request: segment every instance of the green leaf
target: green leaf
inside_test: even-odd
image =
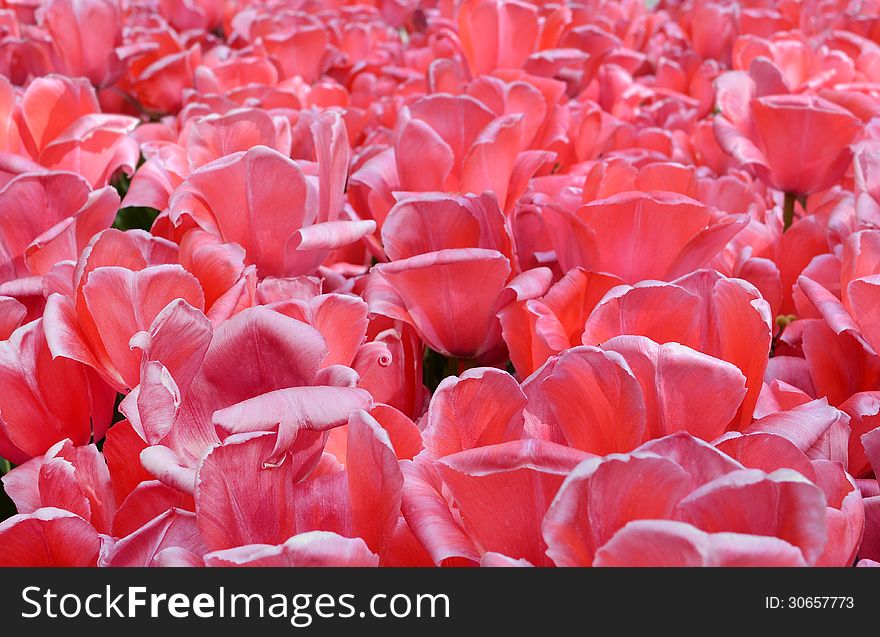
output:
[[[16,514],[16,508],[13,502],[5,492],[1,482],[0,485],[0,522]],[[13,469],[13,465],[9,461],[3,458],[0,458],[0,475],[4,475]]]
[[[148,207],[132,207],[121,208],[118,212],[112,227],[121,230],[139,229],[149,231],[154,221],[159,214],[158,210]]]

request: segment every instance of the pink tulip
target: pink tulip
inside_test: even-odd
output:
[[[284,567],[315,567],[319,566],[374,567],[379,565],[378,557],[368,549],[361,538],[347,538],[332,532],[320,531],[310,531],[293,536],[283,543],[275,546],[260,544],[250,545],[212,552],[205,556],[206,566],[241,567],[265,566]]]
[[[176,143],[162,140],[150,140],[143,143],[141,149],[147,160],[134,176],[126,196],[125,205],[148,206],[161,210],[167,207],[169,197],[180,184],[196,169],[212,161],[240,151],[246,151],[254,146],[262,145],[274,148],[283,154],[289,155],[291,142],[289,122],[285,119],[273,118],[262,110],[245,109],[221,116],[196,117],[189,120]]]
[[[32,81],[22,95],[16,117],[24,148],[32,160],[47,169],[79,172],[93,188],[106,185],[118,170],[132,175],[138,160],[137,144],[129,134],[138,122],[134,117],[101,113],[93,88],[83,79],[75,80],[54,74]]]
[[[564,478],[583,457],[584,453],[547,441],[531,439],[511,441],[473,448],[446,456],[431,466],[417,460],[407,471],[403,508],[405,518],[436,564],[462,562],[480,562],[478,547],[514,559],[524,559],[534,565],[549,565],[550,561],[545,555],[546,546],[540,535],[541,517]],[[441,479],[447,487],[459,512],[461,523],[452,513],[440,490]]]
[[[163,140],[151,140],[143,143],[140,150],[146,161],[134,175],[125,198],[125,205],[150,207],[160,210],[167,208],[169,195],[184,181],[190,172],[185,149],[174,142]]]
[[[704,270],[695,272],[667,284],[647,282],[628,288],[621,287],[613,289],[597,305],[586,321],[582,338],[584,345],[600,344],[617,335],[634,334],[646,336],[660,343],[677,342],[736,365],[746,378],[747,394],[736,419],[743,424],[750,422],[752,411],[757,400],[767,363],[765,357],[771,343],[771,319],[769,309],[756,289],[741,280],[725,278],[714,272]]]
[[[521,115],[507,115],[496,118],[490,110],[473,98],[438,95],[424,98],[411,106],[408,113],[402,113],[395,136],[395,155],[400,184],[403,190],[422,191],[439,190],[476,193],[492,190],[506,211],[510,195],[518,197],[524,185],[517,180],[529,178],[529,164],[533,173],[536,168],[533,154],[524,153],[524,121]],[[429,170],[416,171],[419,160],[413,152],[425,153],[424,157],[430,157]]]
[[[38,456],[19,466],[2,478],[4,490],[15,503],[20,514],[31,514],[45,507],[53,507],[75,513],[88,522],[100,533],[109,533],[116,509],[115,497],[111,487],[111,479],[104,459],[94,445],[74,447],[68,439],[55,444],[42,456]]]
[[[266,52],[279,68],[283,77],[288,78],[300,75],[308,83],[314,82],[323,72],[327,52],[328,34],[324,26],[314,17],[304,13],[286,11],[275,14],[251,7],[252,15],[245,17],[245,13],[239,14],[240,20],[233,24],[233,28],[240,33],[245,42],[261,39]]]
[[[392,190],[415,191],[441,191],[465,193],[482,193],[492,190],[503,210],[509,210],[516,198],[522,194],[529,178],[551,158],[548,153],[527,150],[526,122],[521,114],[497,116],[474,97],[437,94],[420,99],[400,115],[393,142],[394,150],[377,154],[352,175],[352,180],[366,189],[364,196],[388,200],[388,209],[394,204],[388,198]],[[384,213],[376,220],[383,221]]]
[[[194,514],[174,508],[169,509],[135,531],[115,542],[101,554],[99,566],[136,566],[140,567],[159,566],[190,566],[203,564],[201,558],[205,550],[204,543],[198,535]]]
[[[328,353],[326,341],[314,327],[264,307],[242,311],[213,330],[206,318],[180,301],[150,338],[141,367],[140,383],[120,407],[149,448],[140,454],[143,464],[156,479],[185,492],[193,492],[193,468],[205,451],[229,435],[276,430],[277,457],[291,448],[319,456],[327,428],[344,424],[350,412],[370,405],[369,393],[351,386],[352,378],[340,364],[319,368]],[[230,363],[248,371],[248,383],[218,372]],[[296,437],[301,427],[310,430]]]
[[[201,62],[202,50],[198,42],[189,45],[161,20],[155,20],[130,30],[123,45],[131,48],[132,53],[125,72],[118,85],[131,94],[139,105],[150,112],[165,113],[176,113],[183,105],[183,91],[193,85],[195,70]]]
[[[176,300],[180,299],[194,308],[204,308],[204,294],[198,280],[179,265],[166,263],[150,264],[152,254],[145,253],[151,246],[144,242],[134,250],[134,254],[121,252],[126,248],[130,249],[131,240],[121,233],[98,235],[80,261],[74,295],[54,294],[48,299],[46,313],[48,339],[54,355],[78,361],[97,370],[110,385],[121,391],[132,388],[138,384],[142,357],[134,337],[140,333],[161,330]]]
[[[876,356],[877,339],[871,326],[871,298],[874,286],[877,238],[872,230],[851,234],[844,247],[841,259],[833,262],[838,279],[819,283],[805,274],[798,279],[795,296],[799,312],[822,320],[805,321],[801,344],[816,391],[828,396],[832,404],[840,404],[858,392],[872,390],[880,372]]]
[[[43,173],[28,173],[12,178],[0,191],[0,203],[6,211],[0,225],[0,280],[8,281],[16,278],[47,274],[56,263],[67,260],[76,260],[93,236],[112,225],[120,201],[114,190],[108,187],[92,191],[85,179],[73,173],[52,171]]]
[[[608,341],[600,348],[575,348],[551,359],[525,383],[531,409],[538,405],[544,424],[558,430],[569,445],[596,454],[630,451],[645,441],[683,430],[705,440],[711,440],[723,434],[736,413],[745,393],[745,377],[733,366],[674,343],[659,345],[644,337],[621,336]],[[713,400],[703,402],[693,392],[696,377],[707,387],[711,385]],[[572,394],[594,396],[593,400],[569,401]]]
[[[160,11],[174,28],[180,30],[194,29],[211,30],[219,25],[223,16],[223,3],[216,0],[161,0],[159,7]]]
[[[366,343],[360,347],[351,366],[359,375],[358,386],[368,391],[377,402],[384,403],[413,418],[420,416],[426,406],[428,395],[423,383],[423,345],[414,328],[401,322],[398,327],[391,327],[376,334],[371,342]]]
[[[609,565],[622,566],[777,565],[794,566],[814,563],[821,555],[827,539],[825,500],[822,490],[791,469],[780,469],[768,473],[757,469],[743,469],[740,463],[683,433],[649,443],[629,455],[583,461],[566,479],[545,518],[543,528],[549,555],[557,565]],[[650,497],[638,487],[647,479],[654,485]]]
[[[488,352],[500,342],[500,327],[495,316],[508,302],[540,296],[549,284],[549,270],[539,268],[514,277],[511,271],[512,243],[496,201],[491,195],[461,197],[442,195],[424,195],[420,198],[404,199],[390,213],[383,228],[385,251],[392,262],[374,267],[365,295],[374,312],[412,324],[425,341],[435,350],[459,357],[474,357]],[[437,229],[428,234],[419,233],[418,228],[425,227],[430,219]],[[437,287],[437,280],[449,282]],[[430,295],[425,294],[429,287],[433,289]],[[466,316],[469,325],[463,330]]]
[[[3,379],[0,397],[0,455],[18,464],[30,458],[44,454],[57,443],[69,438],[76,445],[87,444],[94,432],[96,441],[101,438],[109,425],[114,397],[107,387],[77,362],[52,357],[44,331],[44,321],[40,319],[16,329],[7,340],[0,342],[0,375]],[[57,387],[70,387],[70,395],[58,393]],[[33,427],[34,422],[42,423],[40,427]]]
[[[459,13],[459,28],[465,55],[468,61],[472,74],[478,75],[487,73],[497,68],[518,68],[523,64],[534,49],[538,33],[538,17],[535,8],[529,4],[511,1],[502,2],[473,0],[463,4]]]
[[[511,359],[518,373],[523,377],[529,376],[551,356],[581,343],[586,318],[608,291],[623,282],[613,275],[589,272],[581,268],[574,268],[552,286],[543,297],[513,303],[504,308],[499,314],[503,336],[509,350]]]
[[[6,549],[2,563],[7,566],[38,567],[75,567],[96,566],[101,548],[101,540],[97,532],[85,520],[71,512],[52,507],[45,507],[37,510],[30,514],[22,514],[16,515],[0,523],[0,536]]]
[[[798,287],[808,301],[836,333],[849,332],[871,352],[876,352],[880,346],[880,334],[875,333],[872,320],[875,294],[880,290],[875,272],[880,256],[880,234],[875,231],[862,231],[849,236],[839,265],[840,271],[839,280],[833,282],[834,287],[839,286],[839,296],[835,295],[805,275],[798,279]]]
[[[0,564],[23,566],[188,567],[313,566],[876,566],[880,560],[880,105],[880,53],[871,5],[856,11],[830,3],[641,2],[537,3],[525,0],[415,0],[226,2],[222,0],[9,0],[0,7],[0,464],[16,515],[0,523]]]
[[[232,436],[222,445],[213,449],[199,465],[196,495],[199,529],[210,550],[229,549],[244,545],[297,543],[291,536],[312,531],[326,531],[344,536],[361,538],[372,551],[382,556],[398,522],[403,479],[386,434],[376,421],[362,412],[355,412],[349,421],[349,431],[345,470],[332,469],[326,474],[320,467],[309,477],[304,461],[314,463],[317,458],[297,452],[286,458],[286,462],[267,464],[266,460],[277,446],[276,435],[255,433]],[[230,484],[228,466],[238,466],[244,480]],[[229,507],[250,513],[238,517],[241,523],[229,525]],[[241,548],[237,554],[255,550]]]
[[[0,339],[7,340],[17,327],[22,325],[27,314],[27,308],[17,300],[11,297],[0,297]]]
[[[40,8],[40,22],[48,31],[62,70],[69,76],[85,76],[94,86],[106,86],[112,84],[123,72],[123,64],[116,49],[122,44],[119,7],[114,0],[52,0]]]
[[[809,95],[764,94],[754,78],[754,66],[749,75],[743,72],[731,72],[720,77],[717,85],[720,116],[714,120],[715,132],[719,143],[726,152],[770,186],[786,193],[785,228],[791,225],[794,213],[794,196],[804,196],[827,189],[840,180],[852,160],[852,152],[849,147],[861,129],[861,124],[849,111],[821,97]],[[809,158],[809,162],[803,166],[800,158]],[[824,131],[821,136],[816,134],[817,129]]]
[[[733,53],[733,65],[736,69],[751,72],[764,90],[772,88],[781,93],[798,92],[843,84],[854,79],[854,65],[848,57],[825,47],[813,47],[796,31],[789,34],[779,33],[768,39],[752,35],[741,37],[736,43]]]
[[[321,153],[315,178],[312,166],[307,166],[308,173],[297,163],[268,148],[260,146],[213,161],[193,172],[170,198],[171,221],[178,226],[188,217],[201,228],[218,236],[224,241],[237,243],[245,248],[248,262],[256,265],[260,276],[291,276],[312,273],[333,249],[352,243],[375,230],[373,221],[352,221],[341,218],[340,194],[345,178],[347,143],[339,138],[341,122],[331,123],[326,120],[315,129],[321,137]],[[252,234],[254,227],[242,214],[243,209],[253,219],[259,218],[264,229],[257,235]]]
[[[154,477],[142,467],[139,461],[139,454],[147,445],[127,420],[121,420],[108,429],[102,451],[106,460],[116,501],[121,504],[141,483],[151,481]]]
[[[687,20],[691,39],[695,52],[702,57],[726,61],[730,59],[738,29],[737,6],[711,2],[698,2],[694,4],[693,11],[686,13],[682,17]]]
[[[861,440],[862,436],[880,427],[880,396],[876,391],[856,393],[840,405],[840,409],[850,416],[851,434],[848,447],[848,472],[855,477],[868,477],[872,472],[870,463]]]
[[[544,209],[543,214],[560,265],[565,269],[579,266],[592,271],[610,273],[628,282],[650,279],[670,280],[708,264],[728,241],[744,227],[745,219],[732,217],[711,225],[709,211],[695,199],[670,192],[629,191],[588,203],[574,212],[551,206]],[[654,241],[654,249],[650,254],[641,250],[644,241]]]
[[[751,432],[739,437],[733,435],[716,445],[746,466],[769,471],[785,468],[794,469],[820,487],[825,492],[828,540],[818,564],[827,566],[852,564],[860,543],[865,524],[866,506],[854,482],[842,468],[845,463],[835,462],[816,456],[815,448],[803,453],[803,436],[798,436],[797,425],[785,427],[760,425],[756,424]]]

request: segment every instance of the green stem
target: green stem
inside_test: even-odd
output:
[[[146,117],[152,122],[157,122],[161,120],[162,114],[157,112],[150,111],[144,107],[141,103],[129,94],[115,87],[111,90],[121,96],[124,101],[131,105],[134,109],[138,111]]]
[[[473,366],[473,360],[471,359],[447,357],[444,372],[445,376],[459,376],[465,372],[468,369]]]
[[[4,475],[10,472],[12,468],[11,462],[4,458],[0,458],[0,475]]]
[[[456,358],[448,357],[447,356],[443,372],[444,378],[450,376],[455,376],[459,375],[460,364],[460,360]]]
[[[783,216],[783,232],[790,228],[794,220],[795,203],[797,199],[796,193],[786,192],[784,197]]]

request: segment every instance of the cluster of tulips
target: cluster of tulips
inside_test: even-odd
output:
[[[880,566],[880,1],[864,0],[592,0],[0,0],[0,453],[8,511],[0,525],[0,564],[62,566],[454,566]]]

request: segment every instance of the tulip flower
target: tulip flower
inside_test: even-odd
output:
[[[510,0],[322,2],[191,0],[15,0],[0,7],[0,476],[7,502],[0,520],[0,566],[221,567],[879,566],[880,554],[880,52],[870,13],[827,3],[605,0],[586,4]]]
[[[722,114],[714,120],[715,131],[720,145],[726,152],[770,186],[785,193],[784,228],[790,227],[793,221],[795,200],[830,187],[840,180],[852,160],[850,146],[860,129],[860,123],[849,111],[821,97],[809,95],[760,95],[754,79],[742,72],[733,72],[718,78],[718,104]]]

